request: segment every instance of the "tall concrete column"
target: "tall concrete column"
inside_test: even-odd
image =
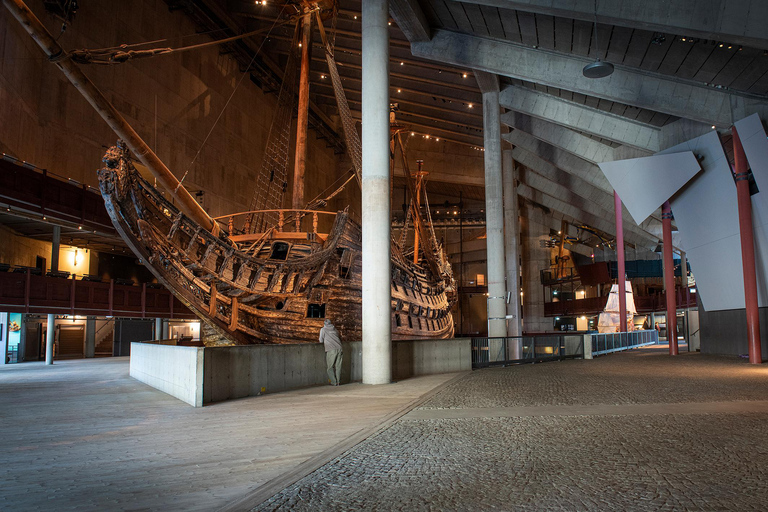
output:
[[[93,316],[89,316],[86,318],[85,339],[85,358],[91,358],[95,357],[95,348],[96,326],[96,318]]]
[[[475,71],[475,76],[482,93],[483,107],[484,152],[487,250],[487,274],[488,296],[487,300],[488,322],[488,337],[503,337],[507,335],[506,320],[504,243],[504,229],[502,164],[499,93],[499,84],[497,75]]]
[[[53,226],[52,250],[51,255],[51,261],[50,270],[57,273],[59,264],[60,242],[60,238],[61,230],[60,226]],[[44,276],[45,274],[45,269],[42,269]]]
[[[676,332],[676,298],[673,255],[671,227],[671,221],[673,217],[669,201],[662,205],[663,242],[663,258],[664,278],[666,302],[666,323],[667,337],[670,355],[678,355],[678,348]]]
[[[156,318],[155,320],[154,335],[154,339],[156,340],[160,340],[164,339],[162,335],[163,319],[161,318]]]
[[[504,229],[506,281],[506,285],[509,301],[506,306],[507,320],[507,336],[518,336],[522,335],[520,311],[519,263],[520,255],[520,232],[518,220],[518,203],[517,190],[515,182],[515,163],[513,159],[511,150],[505,150],[502,155],[504,214]],[[520,344],[512,343],[513,348],[510,359],[522,359]]]
[[[362,5],[362,157],[363,164],[362,179],[362,317],[362,378],[364,384],[385,384],[391,382],[391,320],[390,199],[389,114],[389,61],[388,0],[366,0]]]
[[[622,202],[617,192],[614,191],[615,223],[616,221],[616,240],[617,262],[618,270],[617,274],[618,280],[619,308],[620,316],[620,332],[627,332],[627,317],[626,294],[626,278],[623,221]]]
[[[51,314],[47,314],[46,351],[45,365],[52,365],[53,361],[55,336],[55,315]]]

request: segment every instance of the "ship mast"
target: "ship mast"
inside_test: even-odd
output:
[[[292,202],[292,209],[301,209],[305,207],[304,196],[304,180],[306,164],[306,149],[309,103],[309,79],[311,44],[311,31],[312,11],[307,11],[302,16],[301,22],[302,26],[301,43],[301,57],[300,78],[298,100],[298,108],[295,157]]]
[[[145,165],[157,180],[174,198],[183,212],[205,229],[215,234],[219,234],[219,227],[187,190],[181,184],[172,173],[121,115],[55,40],[34,14],[21,0],[2,0],[5,6],[35,41],[49,58],[62,72],[120,138],[124,140],[131,151],[140,162]]]

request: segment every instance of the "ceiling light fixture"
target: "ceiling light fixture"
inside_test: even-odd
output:
[[[614,70],[614,66],[607,62],[602,62],[598,56],[595,61],[586,65],[583,69],[583,76],[589,78],[601,78],[606,77],[612,74]],[[596,51],[599,56],[599,49],[597,25],[597,0],[594,1],[594,24],[595,46]]]

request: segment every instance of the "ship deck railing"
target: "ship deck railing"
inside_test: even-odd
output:
[[[227,232],[232,242],[251,242],[267,238],[287,240],[318,240],[323,242],[328,238],[328,233],[323,233],[318,230],[321,220],[330,218],[329,227],[338,213],[319,210],[299,209],[269,209],[267,210],[254,210],[235,213],[214,218]],[[257,232],[250,232],[249,223],[258,216],[265,217],[270,216],[275,219],[275,223],[270,228]]]

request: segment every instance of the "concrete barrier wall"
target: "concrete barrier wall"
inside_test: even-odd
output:
[[[471,352],[471,338],[457,338],[444,340],[429,340],[397,341],[393,342],[393,379],[398,380],[414,376],[465,371],[471,371],[472,367]]]
[[[133,342],[131,346],[130,365],[130,376],[134,378],[196,407],[201,407],[203,403],[203,374],[204,348],[198,347],[183,347],[141,343]]]
[[[205,348],[203,403],[207,404],[230,399],[327,384],[324,348],[319,344],[310,343],[293,345],[260,345]],[[398,380],[414,376],[471,370],[471,339],[465,338],[444,340],[393,341],[393,379]],[[362,342],[344,342],[344,356],[342,368],[342,383],[362,381]]]
[[[231,399],[327,384],[324,347],[317,343],[291,345],[259,345],[203,348],[165,346],[149,344],[133,344],[131,357],[131,376],[195,406]],[[471,338],[439,340],[393,341],[393,380],[400,380],[414,376],[471,370]],[[342,383],[362,381],[362,342],[344,342],[344,357],[342,369]],[[193,380],[196,384],[193,403],[187,387]],[[200,360],[193,365],[191,351],[195,351]]]

